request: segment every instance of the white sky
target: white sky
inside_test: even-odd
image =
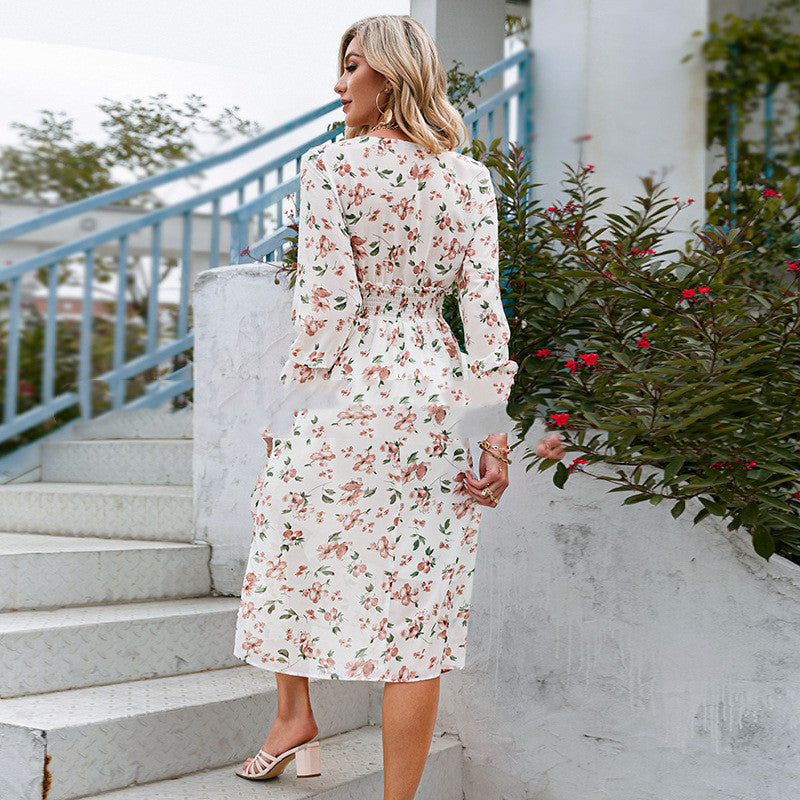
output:
[[[191,92],[204,96],[212,113],[226,106],[240,105],[242,115],[268,128],[334,98],[337,45],[349,23],[376,13],[407,14],[411,0],[239,0],[235,3],[216,0],[70,0],[26,0],[4,8],[0,54],[0,145],[15,142],[16,134],[8,125],[13,121],[36,123],[39,109],[63,110],[77,119],[78,132],[87,137],[98,135],[99,112],[93,107],[105,97],[124,99],[166,92],[175,102]]]

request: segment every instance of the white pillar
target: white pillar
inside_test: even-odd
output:
[[[505,31],[505,0],[482,0],[478,2],[465,2],[461,0],[410,0],[409,14],[424,26],[435,42],[446,72],[451,67],[454,59],[461,61],[467,71],[482,69],[503,58]],[[494,92],[491,83],[483,93],[484,99]]]
[[[674,0],[668,3],[641,3],[628,0],[534,0],[531,44],[534,54],[534,180],[546,184],[537,190],[543,201],[557,198],[564,163],[577,164],[579,153],[578,136],[592,136],[582,146],[583,164],[594,163],[596,183],[607,188],[611,206],[629,202],[640,190],[639,176],[668,169],[667,181],[672,195],[697,200],[681,222],[701,217],[705,184],[705,73],[700,57],[681,64],[686,53],[699,53],[700,39],[691,33],[706,27],[709,0]]]

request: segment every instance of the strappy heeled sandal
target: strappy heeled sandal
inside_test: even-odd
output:
[[[291,760],[295,759],[297,778],[321,776],[320,751],[320,741],[310,741],[286,751],[278,756],[273,756],[265,752],[262,747],[250,762],[235,772],[238,776],[253,780],[262,780],[276,777],[282,773]]]

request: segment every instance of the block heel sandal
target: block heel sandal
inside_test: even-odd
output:
[[[252,780],[263,780],[276,777],[282,773],[291,760],[295,760],[297,777],[313,777],[321,775],[320,751],[320,741],[309,741],[277,756],[272,756],[261,749],[248,764],[235,771],[235,775]]]

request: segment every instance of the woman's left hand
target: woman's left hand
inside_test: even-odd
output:
[[[500,498],[507,487],[509,482],[508,473],[508,466],[485,451],[482,451],[479,463],[479,469],[480,479],[475,478],[470,471],[459,474],[463,477],[465,487],[471,496],[480,504],[492,507],[496,507]]]

